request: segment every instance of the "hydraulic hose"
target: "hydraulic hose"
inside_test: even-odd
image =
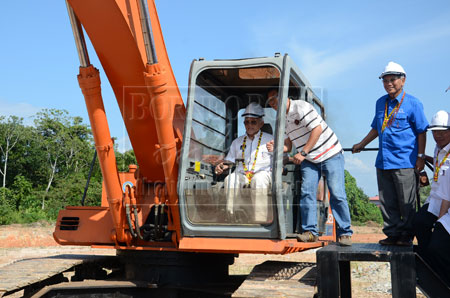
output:
[[[129,228],[129,230],[133,238],[135,238],[138,236],[137,235],[134,230],[134,228],[131,217],[131,207],[130,209],[131,201],[130,199],[131,195],[131,187],[128,185],[127,184],[124,197],[125,209],[126,217]]]

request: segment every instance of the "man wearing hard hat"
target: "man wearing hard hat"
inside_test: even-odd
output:
[[[450,157],[450,114],[445,111],[439,111],[433,116],[428,130],[432,131],[433,137],[436,142],[433,160],[428,156],[433,162],[434,166],[434,173],[431,186],[431,192],[425,203],[415,216],[414,223],[414,228],[418,243],[418,253],[426,259],[444,280],[450,285],[450,245]]]
[[[413,235],[413,220],[415,212],[417,182],[415,170],[421,171],[424,167],[424,153],[426,142],[426,130],[428,126],[428,122],[424,114],[422,103],[416,98],[405,92],[403,88],[406,80],[406,74],[402,66],[390,61],[380,76],[387,94],[376,100],[375,115],[372,122],[371,129],[367,135],[360,143],[353,145],[352,152],[357,153],[378,136],[379,140],[379,149],[375,165],[377,169],[377,176],[379,196],[384,224],[383,231],[388,238],[378,241],[383,245],[399,245],[408,246],[412,245]]]
[[[249,186],[251,190],[251,203],[243,204],[248,216],[250,216],[250,221],[265,223],[271,220],[269,212],[270,209],[268,191],[271,186],[272,154],[267,151],[266,143],[274,139],[272,135],[261,130],[264,124],[264,109],[257,103],[253,102],[248,105],[242,115],[245,119],[244,122],[246,133],[233,141],[224,162],[219,163],[215,169],[215,174],[220,175],[230,167],[227,163],[237,164],[236,170],[227,176],[224,181],[227,199],[227,210],[228,214],[232,219],[234,216],[235,202],[237,191],[244,186]]]

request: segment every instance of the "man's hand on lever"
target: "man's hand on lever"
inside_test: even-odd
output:
[[[274,148],[274,140],[272,140],[266,143],[267,150],[270,152],[273,152]]]
[[[225,171],[228,169],[229,169],[229,165],[226,163],[222,162],[218,164],[215,169],[215,173],[216,175],[220,175]]]

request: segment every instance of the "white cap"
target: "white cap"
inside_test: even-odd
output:
[[[431,122],[428,128],[428,130],[445,130],[450,129],[450,115],[447,111],[442,110],[440,111],[439,111],[432,117]]]
[[[252,102],[246,108],[242,116],[245,117],[247,117],[260,118],[264,116],[264,110],[258,103]]]
[[[385,68],[383,73],[379,76],[380,79],[384,77],[386,75],[391,75],[389,74],[396,75],[406,76],[406,72],[404,70],[402,66],[396,63],[391,61],[392,62],[389,62]]]

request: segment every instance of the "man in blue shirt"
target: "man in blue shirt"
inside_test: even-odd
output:
[[[379,149],[375,165],[377,169],[377,176],[379,196],[384,223],[383,231],[388,237],[378,242],[383,245],[396,245],[411,246],[414,235],[412,225],[415,212],[417,183],[415,170],[420,171],[424,169],[424,153],[426,142],[426,133],[428,122],[424,114],[422,103],[416,98],[406,93],[403,89],[406,78],[406,74],[402,66],[393,62],[389,62],[384,71],[380,76],[387,94],[377,100],[375,115],[371,125],[372,128],[367,135],[360,143],[353,145],[352,152],[357,154],[368,144],[377,137],[379,137]]]

